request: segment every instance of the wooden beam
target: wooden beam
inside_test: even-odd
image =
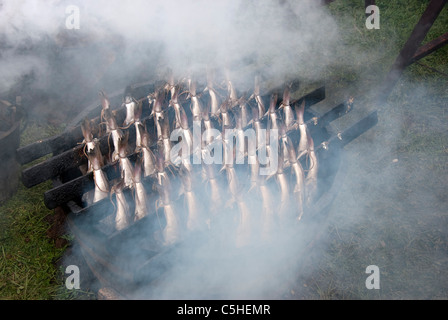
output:
[[[448,43],[448,32],[418,48],[416,52],[411,59],[408,64],[409,65],[421,59],[442,47]]]
[[[380,92],[379,98],[382,102],[387,99],[396,83],[399,79],[404,69],[409,65],[434,22],[444,7],[448,0],[431,0],[431,1],[415,27],[409,38],[396,59],[385,80]]]

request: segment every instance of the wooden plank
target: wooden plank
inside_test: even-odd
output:
[[[70,128],[69,128],[59,135],[45,139],[43,139],[31,144],[17,149],[17,158],[19,163],[23,165],[51,153],[56,154],[61,153],[69,149],[74,147],[84,139],[82,133],[81,126],[76,124],[82,121],[84,117],[92,119],[94,125],[98,125],[101,120],[99,115],[101,111],[101,104],[92,104],[83,112],[75,120],[76,125]],[[122,92],[114,92],[109,98],[112,108],[116,113],[116,120],[119,125],[124,121],[126,114],[126,108],[121,105]],[[154,84],[142,83],[131,87],[134,96],[145,97],[145,93],[149,92],[154,89]],[[147,100],[143,98],[143,110],[142,117],[147,117],[149,114],[149,108]]]
[[[448,32],[444,34],[433,40],[418,48],[417,50],[413,56],[408,63],[408,65],[409,65],[421,59],[442,47],[448,43]]]
[[[378,121],[377,111],[373,111],[359,121],[339,133],[334,135],[328,140],[319,145],[316,149],[316,153],[320,154],[321,153],[330,148],[336,147],[339,148],[343,147],[376,125]]]
[[[78,146],[53,157],[22,171],[22,183],[28,188],[32,187],[59,175],[70,169],[75,168],[87,162],[87,159],[83,152],[83,145],[78,145]],[[107,154],[109,151],[108,136],[103,136],[99,141],[100,150],[102,154]]]
[[[44,202],[48,209],[53,209],[79,197],[84,193],[94,189],[93,173],[91,172],[87,174],[79,177],[54,188],[45,192],[44,195]],[[115,162],[107,165],[102,168],[107,177],[109,181],[118,178],[120,174],[119,162]],[[136,153],[128,157],[131,161],[135,161]]]
[[[72,128],[65,131],[59,135],[38,141],[29,145],[17,149],[17,159],[20,164],[25,164],[51,153],[58,154],[76,146],[84,140],[80,125],[76,127]],[[118,123],[122,123],[125,117],[125,109],[123,108],[117,110],[116,118]],[[100,122],[99,117],[92,120],[96,126]]]

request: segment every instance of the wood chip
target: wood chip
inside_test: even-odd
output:
[[[97,296],[98,300],[121,300],[121,298],[119,294],[113,289],[108,287],[104,287],[100,289],[99,288]]]

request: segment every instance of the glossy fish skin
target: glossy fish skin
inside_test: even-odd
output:
[[[295,178],[294,194],[296,199],[296,204],[297,220],[300,220],[304,212],[304,172],[303,168],[297,158],[295,150],[289,137],[287,137],[286,145],[288,149],[289,153],[289,159],[292,171],[293,171]]]
[[[128,204],[125,196],[123,190],[125,187],[123,181],[114,186],[112,191],[115,195],[116,199],[115,225],[116,231],[120,231],[126,228],[130,225],[131,221],[130,213]]]
[[[135,143],[136,147],[135,149],[137,153],[141,148],[142,146],[142,137],[141,132],[143,128],[143,125],[141,121],[142,109],[142,103],[141,101],[135,106],[134,111],[134,123],[136,135],[136,141]]]
[[[230,107],[234,107],[236,104],[238,100],[237,93],[232,81],[231,82],[230,76],[228,70],[226,72],[226,82],[228,95],[227,97],[230,103]]]
[[[264,104],[263,100],[260,93],[260,85],[259,76],[256,76],[255,79],[254,91],[253,96],[256,101],[257,105],[259,118],[260,117],[262,117],[266,112],[266,108]]]
[[[141,137],[141,145],[142,163],[144,170],[144,177],[152,176],[155,175],[156,171],[155,161],[155,157],[150,147],[150,142],[149,135],[143,127],[139,127],[139,129]]]
[[[200,203],[193,189],[192,175],[189,169],[183,168],[181,170],[181,178],[182,182],[183,192],[185,203],[187,210],[187,220],[186,224],[187,230],[192,231],[200,229],[204,225],[200,214],[202,211]]]
[[[280,106],[280,109],[283,109],[284,118],[284,122],[287,129],[287,130],[291,128],[294,124],[295,123],[294,114],[292,108],[290,104],[290,97],[291,91],[290,93],[291,88],[290,85],[286,85],[283,96],[283,100]]]
[[[181,236],[181,228],[177,213],[172,202],[171,191],[171,184],[167,174],[164,169],[163,160],[163,156],[160,154],[156,154],[156,159],[158,174],[158,182],[155,186],[159,194],[160,198],[160,205],[163,209],[166,224],[162,231],[163,241],[166,246],[172,245],[179,241]]]
[[[277,112],[276,107],[278,96],[278,95],[274,93],[274,94],[271,95],[270,104],[267,114],[268,118],[269,118],[270,128],[273,129],[279,129],[278,123],[280,122],[280,118],[278,116]]]
[[[118,126],[116,122],[115,117],[111,111],[109,110],[111,109],[106,109],[104,113],[105,118],[108,125],[109,132],[112,137],[113,145],[114,149],[111,157],[111,161],[113,162],[118,160],[119,141],[121,140],[124,135],[122,131]]]
[[[281,145],[280,152],[282,153],[283,165],[281,165],[285,168],[290,166],[289,156],[289,152],[288,148],[292,146],[286,132],[286,128],[284,123],[279,124],[280,129],[280,133],[281,137],[280,144]]]
[[[304,99],[302,103],[299,108],[296,105],[296,117],[297,115],[296,124],[299,129],[300,137],[299,144],[297,148],[297,159],[299,159],[307,153],[309,149],[309,141],[308,137],[309,135],[307,126],[305,122],[304,121],[304,115],[305,101]]]
[[[252,110],[253,120],[252,125],[255,131],[256,137],[256,148],[257,150],[261,150],[262,148],[266,147],[266,136],[262,133],[264,132],[264,128],[260,120],[259,110],[255,107],[253,107]]]
[[[105,112],[111,110],[110,107],[110,102],[107,96],[104,91],[100,91],[99,94],[101,102],[102,109],[101,110],[101,121],[106,123],[106,133],[109,133],[110,131],[109,124],[105,116]]]
[[[129,101],[124,103],[126,110],[126,117],[123,124],[126,127],[132,124],[135,120],[134,121],[135,110],[137,107],[137,103],[134,99],[130,98],[129,97],[130,100]]]
[[[309,163],[310,163],[307,175],[305,179],[305,191],[306,189],[305,197],[306,195],[305,203],[308,208],[312,206],[317,194],[317,185],[319,165],[318,160],[316,154],[314,150],[314,141],[310,135],[308,136],[309,140]]]
[[[95,148],[87,154],[92,167],[93,175],[95,186],[93,203],[97,202],[109,196],[109,183],[107,178],[105,174],[102,170],[103,165],[101,152],[100,152],[99,148]]]
[[[228,100],[223,102],[220,108],[221,112],[222,127],[230,127],[231,125],[231,120],[229,112],[230,108],[230,101]]]
[[[169,68],[167,78],[167,82],[165,86],[165,90],[169,91],[171,95],[171,99],[175,94],[176,92],[176,88],[173,71],[170,69]]]
[[[82,143],[85,144],[85,152],[88,153],[92,152],[96,145],[97,140],[93,138],[93,125],[91,121],[89,119],[85,118],[81,124],[81,127],[84,139]],[[88,159],[87,169],[87,173],[92,171],[93,169],[90,160]]]
[[[139,157],[135,164],[134,169],[134,185],[135,191],[134,195],[135,201],[135,205],[134,220],[138,220],[146,216],[148,212],[147,207],[147,200],[146,191],[143,184],[141,179],[142,173],[142,161]]]
[[[181,123],[181,111],[185,112],[183,109],[182,105],[179,103],[178,98],[180,87],[176,86],[172,88],[172,93],[169,105],[174,108],[175,116],[174,125],[174,129],[176,129],[180,127]]]
[[[242,123],[242,118],[241,113],[239,110],[235,112],[235,122],[236,144],[236,163],[243,163],[245,158],[247,154],[246,141]]]
[[[92,151],[94,146],[93,141],[93,123],[87,118],[85,118],[82,122],[81,124],[81,128],[82,132],[84,138],[83,143],[85,143],[87,147],[87,152],[88,152]]]
[[[280,205],[278,210],[278,214],[280,222],[286,222],[286,219],[289,215],[290,209],[290,191],[289,180],[284,170],[284,161],[283,157],[285,152],[281,149],[279,153],[278,168],[276,173],[276,177],[280,190]],[[283,145],[281,145],[280,148],[283,149]]]
[[[203,131],[203,144],[204,142],[206,146],[212,143],[214,139],[213,131],[214,127],[212,122],[210,119],[208,110],[206,108],[203,113],[202,119]]]
[[[192,134],[190,130],[187,116],[185,112],[185,110],[181,109],[180,112],[180,127],[182,131],[182,137],[187,146],[190,153],[191,154],[193,150],[193,138]]]
[[[222,132],[222,136],[223,158],[223,168],[232,167],[233,167],[234,162],[234,158],[233,141],[231,133],[234,129],[230,127],[225,127]]]
[[[247,125],[248,126],[250,120],[249,119],[251,118],[250,111],[249,107],[246,101],[241,101],[243,102],[240,102],[239,108],[241,116],[241,125],[244,129]]]
[[[157,214],[163,211],[162,224],[167,222],[162,231],[164,245],[172,245],[180,241],[187,232],[200,230],[205,225],[219,221],[227,221],[222,216],[230,211],[231,223],[238,221],[235,242],[237,247],[247,246],[254,240],[271,239],[273,229],[280,222],[283,226],[293,219],[300,220],[315,201],[317,195],[318,161],[313,140],[304,120],[305,100],[300,106],[291,100],[291,85],[274,90],[268,105],[268,96],[260,94],[260,77],[256,76],[253,95],[247,100],[246,93],[238,90],[228,76],[214,87],[213,77],[207,73],[207,87],[202,91],[204,85],[193,77],[181,78],[177,86],[171,73],[166,82],[147,97],[151,102],[154,126],[151,117],[141,123],[141,104],[131,96],[125,96],[122,107],[126,107],[126,118],[123,123],[126,128],[117,126],[115,115],[105,94],[101,93],[102,111],[114,149],[112,158],[119,166],[122,173],[120,185],[110,189],[107,177],[101,170],[103,158],[88,158],[95,179],[95,192],[94,201],[99,201],[114,193],[117,204],[115,227],[120,231],[148,214],[148,195],[142,182],[148,176],[159,194]],[[198,168],[175,159],[171,162],[171,151],[178,141],[172,142],[171,137],[173,129],[179,129],[181,138],[193,156],[198,148],[201,159],[205,159],[205,153],[209,152],[209,160],[221,154],[221,149],[211,149],[217,141],[224,144],[224,164],[219,172],[219,165],[202,163]],[[82,127],[87,153],[96,150],[90,123],[86,121]],[[134,159],[128,150],[127,131],[133,133],[134,125],[136,132],[135,149],[138,159],[134,166],[127,158]],[[249,124],[255,131],[255,139],[251,139],[252,133],[248,140],[256,140],[255,154],[250,154],[244,130]],[[270,156],[278,154],[278,166],[267,173],[273,181],[263,175],[264,169],[270,165]],[[129,190],[135,198],[135,212],[129,214],[129,206],[125,202]],[[248,159],[248,167],[239,166],[238,158]],[[202,171],[204,184],[196,183],[196,175]],[[280,132],[279,147],[275,137],[271,136],[276,129]],[[190,122],[199,120],[202,127],[198,131]],[[232,132],[232,139],[227,142],[225,132]],[[201,135],[199,147],[195,138],[206,131],[208,135]],[[204,207],[212,213],[205,219]],[[291,135],[291,128],[296,129],[297,138]],[[213,221],[213,213],[220,213],[220,217]],[[146,132],[146,125],[157,132]],[[262,158],[265,154],[269,159],[267,164]],[[246,169],[244,177],[239,175]],[[183,190],[180,199],[178,191]],[[133,141],[129,141],[129,146],[133,146]],[[204,189],[206,199],[202,199]],[[170,95],[170,101],[164,99]],[[190,111],[185,101],[190,104]],[[232,210],[227,207],[230,202]],[[271,189],[272,185],[278,189]]]
[[[163,120],[165,117],[163,107],[163,102],[165,98],[165,94],[163,90],[158,90],[153,94],[155,95],[153,108],[151,114],[154,118],[154,121],[156,129],[157,141],[161,141],[162,139],[162,126]]]
[[[159,147],[163,150],[163,154],[165,166],[169,166],[172,162],[171,161],[171,146],[172,148],[170,137],[170,132],[169,121],[168,117],[164,117],[163,119],[159,119],[159,124],[161,128],[161,141],[159,141]]]
[[[210,116],[214,118],[218,117],[220,112],[219,107],[220,109],[220,100],[217,92],[214,87],[213,82],[213,76],[212,72],[208,69],[207,76],[207,86],[206,90],[208,91],[210,98]]]
[[[127,148],[128,146],[128,131],[123,137],[123,138],[119,140],[119,152],[118,152],[120,168],[121,172],[121,176],[124,182],[125,187],[133,188],[134,184],[133,171],[134,171],[133,167],[130,161],[127,156],[128,156]]]
[[[192,80],[189,90],[191,102],[191,109],[193,117],[193,121],[201,121],[203,109],[202,104],[199,98],[196,93],[196,82]]]

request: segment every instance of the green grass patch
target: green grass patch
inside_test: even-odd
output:
[[[45,183],[28,190],[21,183],[16,195],[0,207],[0,295],[1,299],[35,300],[50,299],[55,292],[58,285],[55,281],[57,273],[55,263],[61,256],[64,250],[55,248],[54,244],[46,237],[46,232],[50,225],[44,220],[47,215],[52,214],[43,203],[43,193],[51,187],[50,183]]]
[[[448,243],[445,228],[448,223],[446,185],[448,174],[448,113],[447,108],[448,94],[447,77],[443,75],[448,73],[448,45],[421,60],[421,64],[414,64],[408,67],[392,92],[388,104],[378,106],[380,122],[372,131],[376,144],[370,146],[362,137],[345,148],[357,152],[350,163],[352,185],[345,190],[350,196],[335,203],[334,207],[346,210],[329,222],[326,230],[327,240],[309,254],[309,271],[303,280],[284,295],[289,298],[324,299],[366,299],[447,298]],[[49,225],[45,218],[53,213],[43,203],[43,193],[52,187],[50,182],[46,182],[28,190],[21,184],[16,195],[0,207],[0,299],[71,299],[94,298],[93,293],[80,291],[67,291],[63,285],[63,270],[58,269],[56,262],[62,257],[65,248],[57,249],[46,235]],[[416,0],[376,1],[380,11],[380,30],[368,30],[365,26],[366,19],[363,0],[337,0],[326,8],[338,23],[342,41],[333,51],[338,60],[328,67],[326,73],[327,82],[338,89],[353,88],[360,92],[361,99],[356,101],[357,108],[367,108],[375,105],[375,93],[369,89],[382,82],[429,2]],[[21,138],[21,146],[59,133],[65,128],[30,121]],[[365,267],[374,263],[381,268],[382,289],[370,291],[365,289]],[[448,31],[448,10],[445,6],[423,43],[433,40]],[[359,215],[354,224],[349,218]],[[32,165],[43,160],[47,156],[27,165]]]

